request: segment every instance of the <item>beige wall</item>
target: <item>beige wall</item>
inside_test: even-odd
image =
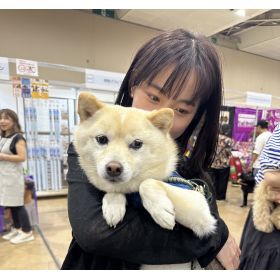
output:
[[[17,58],[22,58],[46,62],[54,63],[119,72],[125,72],[129,66],[132,59],[138,48],[149,38],[153,37],[157,32],[154,30],[90,14],[83,12],[70,10],[0,10],[0,33],[1,35],[0,56],[5,56]],[[56,79],[49,72],[48,74],[49,79]],[[59,77],[64,74],[58,73]],[[43,74],[47,74],[46,70]]]
[[[146,40],[156,35],[159,31],[135,25],[74,10],[0,10],[0,56],[6,56],[74,66],[120,72],[125,72],[137,50]],[[220,47],[223,64],[224,83],[227,101],[234,96],[239,96],[248,90],[273,94],[280,97],[280,62],[235,50]],[[84,75],[80,73],[74,73],[45,69],[40,69],[40,77],[52,80],[63,80],[84,83]],[[280,99],[274,99],[274,104],[280,107]],[[245,98],[237,98],[233,102],[242,102]],[[11,71],[14,72],[14,66]]]
[[[227,48],[220,48],[222,56],[223,68],[223,73],[225,93],[226,100],[229,102],[245,102],[245,98],[232,99],[232,97],[242,96],[247,91],[255,91],[255,92],[272,94],[275,98],[273,98],[273,106],[280,106],[280,99],[276,98],[276,97],[280,97],[280,61],[270,59],[247,53]]]

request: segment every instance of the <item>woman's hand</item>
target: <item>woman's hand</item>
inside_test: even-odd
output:
[[[228,270],[238,269],[240,261],[240,254],[241,252],[234,238],[229,234],[228,238],[222,249],[220,251],[217,256],[217,258],[224,268]]]
[[[6,157],[6,154],[2,153],[0,153],[0,161],[4,161]]]

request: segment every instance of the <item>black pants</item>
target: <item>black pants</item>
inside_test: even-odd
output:
[[[242,206],[247,206],[247,201],[249,192],[245,191],[243,191],[243,201]]]
[[[216,199],[219,200],[225,200],[226,198],[226,194],[228,181],[229,177],[230,169],[228,166],[227,168],[217,169],[211,168],[209,173],[212,179],[214,188],[215,189]]]
[[[21,228],[23,232],[29,232],[31,231],[31,227],[28,215],[26,210],[24,206],[20,206],[16,207],[10,207],[13,220],[14,226],[16,229],[20,229]]]

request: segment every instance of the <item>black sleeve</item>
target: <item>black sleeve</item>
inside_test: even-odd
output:
[[[69,184],[68,203],[69,218],[72,228],[74,236],[80,247],[87,253],[96,253],[100,255],[116,258],[139,264],[159,264],[182,263],[197,259],[202,267],[206,266],[217,254],[224,244],[228,236],[228,230],[224,222],[219,217],[217,232],[209,237],[200,239],[194,235],[192,231],[178,224],[173,231],[165,230],[155,223],[147,211],[143,208],[137,209],[128,205],[125,216],[122,222],[118,224],[116,228],[111,228],[107,225],[102,213],[102,203],[103,193],[90,184],[85,174],[79,166],[78,157],[71,143],[68,150],[68,163],[69,167],[67,178]]]
[[[14,154],[16,155],[17,153],[16,148],[16,143],[17,145],[18,141],[23,140],[26,142],[26,141],[22,134],[19,133],[15,135],[10,145],[10,151]]]

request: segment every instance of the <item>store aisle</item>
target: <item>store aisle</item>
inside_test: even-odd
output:
[[[220,215],[226,223],[231,233],[235,239],[238,245],[240,242],[241,236],[242,234],[243,226],[245,222],[249,211],[250,205],[251,207],[253,194],[248,195],[248,207],[241,208],[240,206],[242,203],[242,192],[239,186],[233,186],[229,182],[227,192],[226,201],[217,201],[219,211]]]
[[[69,246],[71,239],[71,230],[68,219],[67,212],[67,197],[58,198],[40,199],[38,202],[40,227],[48,243],[58,262],[61,264],[63,261]],[[36,241],[18,245],[13,245],[6,241],[0,238],[0,269],[57,269],[56,265],[39,234],[35,232]],[[218,205],[220,214],[224,219],[229,227],[232,234],[238,243],[239,243],[242,232],[243,225],[247,216],[249,208],[240,208],[239,206],[242,200],[242,193],[239,187],[233,187],[229,185],[227,196],[227,201],[218,201]],[[252,196],[250,193],[248,201],[249,205],[252,203]]]
[[[71,231],[68,219],[67,210],[67,198],[65,197],[59,198],[39,199],[38,201],[39,219],[40,227],[53,253],[60,265],[63,261],[71,240]],[[17,245],[13,245],[6,241],[0,238],[0,269],[57,269],[56,263],[51,256],[41,237],[37,231],[34,231],[35,235],[35,241]]]

